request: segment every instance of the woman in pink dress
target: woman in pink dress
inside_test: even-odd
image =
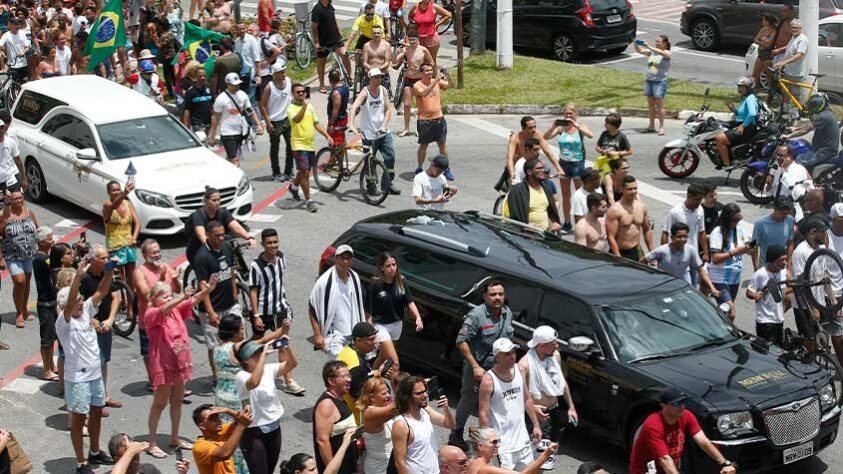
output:
[[[202,300],[204,296],[215,288],[217,282],[215,276],[209,280],[209,286],[194,295],[190,288],[184,294],[174,297],[170,285],[164,282],[157,282],[150,288],[148,296],[149,305],[143,317],[144,323],[149,340],[149,373],[154,392],[154,397],[148,418],[149,436],[149,446],[146,451],[150,455],[157,458],[163,458],[168,455],[156,445],[158,423],[164,408],[169,404],[172,427],[169,446],[173,448],[192,449],[192,444],[180,440],[178,435],[185,385],[192,377],[192,363],[189,337],[184,320],[191,316],[193,306]]]

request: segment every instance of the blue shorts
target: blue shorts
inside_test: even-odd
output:
[[[101,360],[103,365],[110,361],[111,357],[112,348],[113,332],[109,331],[104,333],[97,333],[97,340],[100,350],[101,356]]]
[[[560,159],[559,163],[565,175],[564,177],[570,179],[581,179],[583,173],[585,169],[585,160],[573,161],[569,161]]]
[[[556,186],[554,181],[550,179],[546,179],[545,182],[547,184],[551,194],[554,195],[557,193],[557,186]]]
[[[65,380],[65,396],[67,400],[67,410],[72,413],[88,415],[91,407],[101,407],[105,406],[106,398],[104,384],[101,376],[95,380],[75,383]]]
[[[137,248],[133,247],[124,247],[110,253],[112,257],[116,257],[118,260],[117,265],[122,266],[128,264],[137,262]]]
[[[714,287],[720,292],[720,297],[716,299],[718,304],[721,304],[732,301],[736,299],[739,289],[739,283],[737,284],[713,283]]]
[[[313,161],[315,157],[315,153],[311,151],[292,151],[296,164],[296,169],[300,171],[309,171],[312,165]]]
[[[667,90],[668,82],[666,79],[659,81],[649,80],[645,80],[644,96],[648,97],[663,98],[665,97]]]
[[[32,259],[28,259],[26,260],[7,260],[6,263],[8,269],[11,275],[13,276],[25,273],[33,273]]]

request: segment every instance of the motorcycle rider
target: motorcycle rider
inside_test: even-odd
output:
[[[810,115],[810,122],[800,126],[791,128],[788,134],[782,137],[786,140],[804,135],[814,130],[811,150],[797,156],[796,162],[810,169],[819,164],[831,161],[837,158],[840,144],[840,135],[841,131],[837,119],[832,111],[828,106],[828,98],[825,93],[819,92],[812,95],[808,100],[806,107]]]
[[[725,132],[721,131],[714,137],[721,159],[721,164],[716,166],[717,171],[730,165],[730,158],[729,147],[745,143],[756,134],[756,120],[759,108],[759,102],[752,90],[753,79],[745,76],[737,78],[736,85],[742,98],[737,110],[731,103],[726,103],[735,113],[735,121],[738,125]]]

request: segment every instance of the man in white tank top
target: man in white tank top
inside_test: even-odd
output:
[[[444,428],[453,429],[456,424],[454,414],[449,408],[447,397],[443,395],[436,401],[439,411],[428,406],[428,393],[426,383],[422,377],[412,376],[399,381],[396,390],[396,407],[399,413],[392,426],[392,439],[395,465],[399,474],[439,474],[438,447],[433,425],[437,425]]]
[[[292,179],[293,167],[293,161],[291,145],[291,128],[288,117],[287,110],[292,101],[292,82],[286,75],[286,61],[279,57],[270,69],[272,79],[267,86],[263,88],[259,104],[260,111],[265,123],[270,140],[270,159],[273,181],[278,182],[284,182]],[[283,175],[279,165],[279,151],[280,139],[283,135],[285,142],[285,165]]]
[[[360,121],[360,127],[365,143],[370,146],[374,154],[381,153],[387,172],[382,187],[391,194],[399,195],[400,191],[392,184],[394,179],[395,155],[391,135],[388,126],[392,113],[392,105],[386,88],[381,85],[384,74],[379,68],[371,68],[368,73],[369,83],[358,95],[351,107],[349,114],[349,127],[352,133],[358,133],[354,123],[359,111]]]
[[[536,410],[532,397],[526,395],[526,388],[522,371],[516,364],[516,345],[506,338],[500,338],[493,343],[493,351],[495,363],[492,369],[484,374],[479,389],[479,421],[481,426],[493,428],[500,435],[499,460],[500,468],[520,471],[528,467],[534,460],[533,447],[525,424],[524,411],[530,418],[533,425],[532,439],[537,443],[543,438],[538,418],[546,419],[546,415],[541,414]]]

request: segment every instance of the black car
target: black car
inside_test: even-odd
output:
[[[780,18],[783,3],[795,5],[798,13],[798,0],[772,0],[768,1],[750,0],[689,0],[680,20],[680,29],[683,34],[690,36],[695,47],[704,50],[712,50],[724,43],[749,46],[760,28],[760,14],[771,13]],[[843,0],[819,0],[820,18],[843,13]]]
[[[612,54],[621,54],[635,38],[637,23],[629,0],[527,0],[513,2],[513,46],[519,48],[548,51],[558,60],[571,61],[581,53],[595,51],[607,51]],[[487,0],[486,23],[486,42],[493,43],[496,37],[497,25],[496,13],[497,5],[496,0]],[[464,1],[462,6],[464,39],[469,44],[471,5],[470,1]]]
[[[761,471],[809,456],[830,445],[836,438],[843,396],[825,371],[814,365],[786,359],[780,349],[737,329],[704,297],[681,280],[651,268],[587,249],[529,226],[488,214],[408,210],[380,215],[357,222],[323,253],[319,266],[321,273],[332,263],[334,247],[348,243],[354,250],[353,267],[365,281],[372,278],[376,256],[387,250],[395,254],[424,320],[424,329],[418,333],[408,321],[396,348],[405,364],[456,382],[463,359],[454,344],[465,313],[482,302],[483,285],[491,279],[502,280],[514,319],[514,341],[523,346],[539,324],[556,328],[571,390],[581,417],[580,425],[586,432],[629,449],[633,434],[646,416],[658,409],[658,392],[672,386],[690,395],[686,406],[696,415],[706,433],[728,458],[740,464],[740,472]],[[717,468],[696,447],[685,450],[689,457],[684,465],[705,472]]]

